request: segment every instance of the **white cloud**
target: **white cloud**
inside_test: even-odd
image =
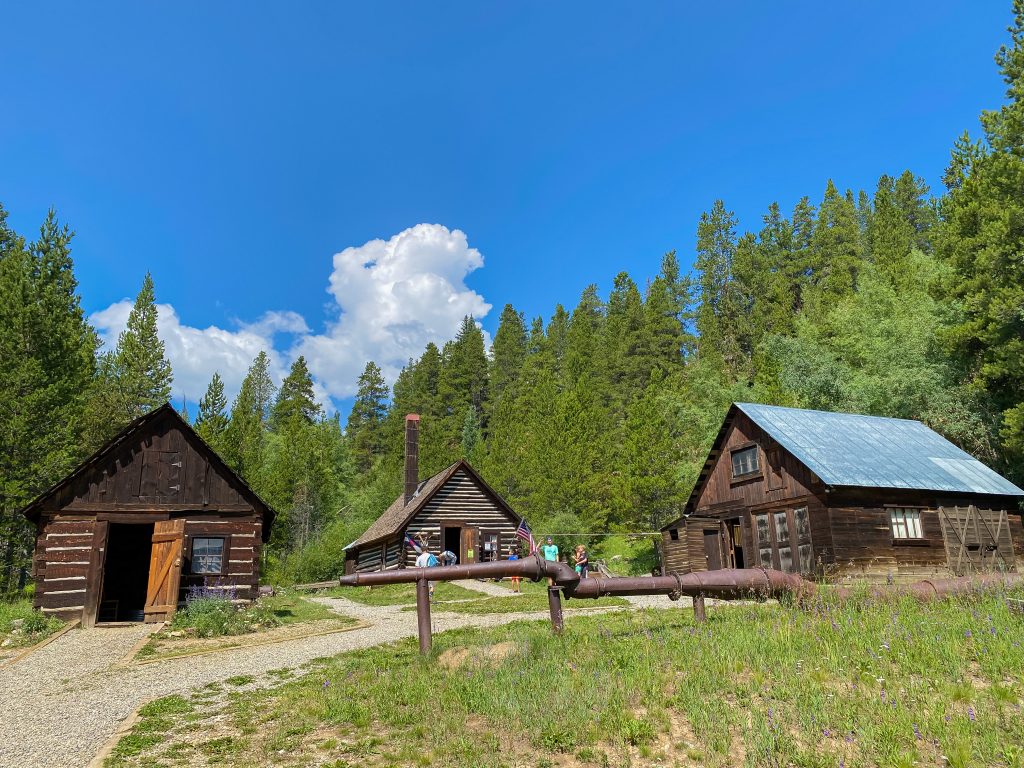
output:
[[[174,306],[158,304],[158,328],[174,372],[174,395],[195,402],[201,397],[214,371],[220,371],[230,398],[234,397],[253,358],[263,349],[271,356],[274,379],[279,382],[296,356],[304,354],[317,383],[318,397],[345,398],[355,393],[357,378],[369,359],[378,362],[390,383],[407,360],[419,356],[429,341],[441,345],[454,337],[464,316],[484,317],[492,306],[465,284],[466,275],[483,266],[483,255],[469,245],[465,233],[439,225],[418,224],[386,240],[377,239],[335,254],[328,290],[338,310],[337,319],[328,323],[323,333],[312,333],[303,317],[294,311],[268,311],[252,323],[240,323],[237,331],[211,326],[202,329],[183,324]],[[125,299],[93,314],[90,319],[110,349],[125,326],[133,302]],[[286,351],[274,349],[278,335],[289,335],[292,342]]]
[[[183,395],[193,403],[201,399],[214,372],[219,372],[224,381],[229,401],[235,396],[251,363],[262,349],[271,356],[272,374],[278,383],[286,371],[285,361],[273,348],[274,333],[284,331],[308,331],[305,321],[294,312],[268,312],[253,324],[243,324],[236,332],[213,326],[200,329],[183,324],[175,309],[169,304],[158,304],[158,331],[174,373],[173,394],[176,402]],[[90,320],[97,329],[107,349],[115,347],[119,334],[125,329],[133,301],[125,299],[91,315]]]
[[[465,233],[435,224],[419,224],[386,240],[377,239],[335,254],[329,289],[342,315],[328,326],[324,334],[301,337],[292,353],[305,355],[312,371],[333,396],[344,397],[354,394],[358,377],[368,360],[375,360],[383,369],[391,383],[410,358],[418,357],[430,340],[440,345],[454,337],[464,316],[484,317],[492,306],[465,285],[465,276],[484,265],[481,252],[469,246]]]

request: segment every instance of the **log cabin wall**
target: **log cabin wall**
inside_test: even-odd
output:
[[[690,573],[689,556],[686,537],[686,520],[679,520],[662,531],[662,570],[663,574],[672,573]]]
[[[111,525],[145,525],[172,519],[185,519],[179,599],[183,601],[190,587],[205,584],[233,587],[239,599],[254,599],[258,596],[260,552],[273,513],[223,464],[168,405],[136,421],[66,479],[34,502],[26,511],[36,522],[37,538],[32,570],[36,585],[35,605],[43,611],[75,619],[88,604],[89,592],[102,586],[102,575],[107,569],[105,536]],[[194,538],[222,539],[221,572],[206,574],[192,573],[191,555]]]
[[[442,527],[446,525],[477,529],[481,532],[497,533],[499,537],[500,557],[507,557],[511,547],[520,541],[514,537],[519,522],[513,517],[465,471],[459,470],[444,484],[407,525],[406,532],[415,540],[423,538],[431,552],[439,552],[442,548]],[[404,560],[404,567],[414,566],[416,552],[407,548]],[[474,547],[480,548],[479,539]]]

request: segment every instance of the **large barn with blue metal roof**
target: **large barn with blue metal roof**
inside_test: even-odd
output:
[[[662,528],[664,572],[684,572],[734,567],[767,567],[823,579],[854,576],[895,581],[994,570],[1013,571],[1024,564],[1024,534],[1019,507],[1024,491],[920,422],[910,420],[752,404],[732,404],[680,519]]]

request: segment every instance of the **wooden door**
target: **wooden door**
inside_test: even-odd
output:
[[[717,570],[723,568],[723,556],[721,542],[721,533],[720,529],[703,529],[704,546],[708,570]]]
[[[93,541],[89,569],[87,576],[85,602],[82,619],[82,626],[89,629],[95,625],[103,592],[105,563],[109,525],[108,521],[97,521],[94,526],[93,533]]]
[[[479,554],[477,550],[478,529],[474,528],[464,527],[461,531],[461,550],[462,548],[460,563],[475,563],[479,562]]]
[[[176,519],[156,522],[154,528],[147,595],[144,613],[146,623],[166,621],[173,615],[177,606],[181,571],[184,536],[184,519]]]
[[[951,508],[939,507],[938,513],[947,554],[947,566],[958,575],[1000,570],[1016,571],[1013,545],[1005,510],[980,510],[972,504],[966,508],[956,507]]]

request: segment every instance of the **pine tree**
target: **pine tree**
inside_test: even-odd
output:
[[[92,441],[102,441],[131,421],[169,401],[173,377],[170,364],[166,359],[164,345],[158,334],[158,314],[155,302],[153,280],[148,271],[128,319],[126,329],[120,334],[115,350],[102,354],[98,367],[99,375],[95,383],[90,404]]]
[[[0,208],[0,405],[0,594],[18,585],[30,550],[31,529],[16,510],[68,471],[82,457],[85,398],[94,372],[97,337],[82,313],[70,252],[72,233],[58,222],[52,209],[41,227],[39,239],[30,246],[6,225],[6,212]]]
[[[385,443],[384,422],[387,415],[387,404],[389,392],[381,370],[373,361],[369,361],[358,379],[357,392],[347,423],[346,434],[357,471],[367,472],[376,460],[382,455]],[[396,390],[403,386],[396,384]]]
[[[823,200],[820,207],[812,239],[813,263],[813,278],[816,286],[817,312],[823,312],[837,300],[855,292],[859,270],[863,267],[862,237],[852,193],[841,195],[831,179],[827,183]]]
[[[958,313],[945,337],[949,349],[953,352],[973,387],[986,394],[997,413],[1000,438],[1006,455],[1006,471],[1019,482],[1024,478],[1024,318],[1024,264],[1019,255],[1024,252],[1024,232],[1018,223],[1024,219],[1024,84],[1024,1],[1015,0],[1010,45],[1003,45],[996,57],[1006,86],[1007,103],[997,110],[982,113],[982,124],[989,149],[985,150],[964,137],[956,146],[951,166],[945,175],[951,189],[942,204],[943,224],[937,249],[950,270],[943,289]]]
[[[283,380],[270,416],[270,428],[276,430],[285,422],[294,418],[301,418],[311,424],[322,416],[322,409],[315,398],[313,381],[304,357],[300,355],[293,364],[288,375]]]
[[[699,274],[698,278],[700,301],[696,315],[696,327],[699,338],[698,349],[700,354],[717,354],[733,369],[742,368],[744,358],[739,337],[740,315],[739,300],[733,282],[733,264],[736,252],[736,220],[734,214],[726,210],[723,200],[716,200],[711,211],[702,214],[697,231],[697,255],[695,267]]]
[[[227,428],[229,421],[227,413],[227,400],[225,394],[223,381],[219,372],[215,372],[207,389],[199,404],[199,411],[195,423],[195,427],[199,435],[216,451],[220,451],[223,436]]]
[[[263,459],[269,416],[269,405],[273,398],[275,390],[269,371],[270,359],[265,352],[261,351],[250,367],[231,409],[231,415],[223,437],[224,457],[232,467],[251,483],[258,482],[263,464]]]
[[[513,385],[519,377],[527,355],[527,332],[524,316],[513,308],[511,304],[506,304],[501,315],[498,328],[492,344],[492,354],[489,377],[489,388],[492,399],[498,399],[509,386]]]
[[[446,344],[442,353],[442,362],[437,385],[441,424],[441,439],[449,462],[455,460],[460,453],[461,434],[466,408],[473,408],[481,418],[487,394],[487,382],[488,363],[485,352],[483,334],[472,317],[467,315],[463,321],[456,338]]]

